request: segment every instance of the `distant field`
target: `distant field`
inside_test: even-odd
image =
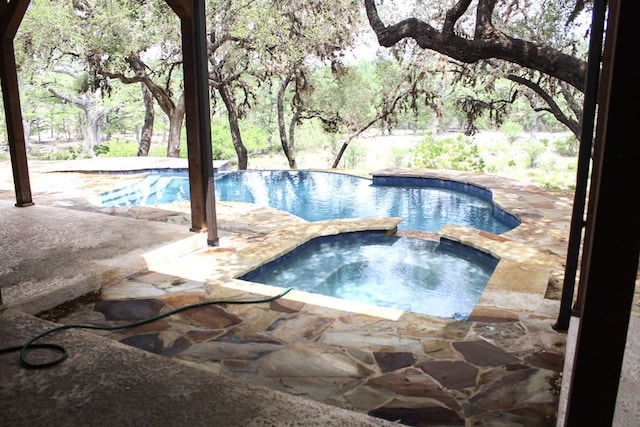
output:
[[[479,132],[471,138],[477,146],[486,165],[484,173],[507,177],[553,189],[573,189],[576,177],[577,158],[561,156],[556,150],[556,140],[568,138],[569,133],[539,133],[531,134],[523,133],[511,143],[501,131]],[[374,171],[390,167],[410,167],[412,163],[412,149],[425,138],[421,135],[402,131],[394,131],[393,135],[384,135],[373,133],[353,140],[347,149],[340,164],[340,169],[366,175]],[[29,141],[29,153],[31,157],[48,153],[51,159],[64,160],[75,150],[79,155],[79,141]],[[329,169],[333,163],[334,155],[327,151],[306,149],[297,152],[298,168],[303,169]],[[249,156],[249,169],[287,169],[288,165],[285,157],[281,150],[275,150],[269,154]],[[135,155],[137,148],[136,141],[123,139],[130,148],[128,155]],[[155,155],[164,155],[166,148],[163,143],[154,143]],[[458,133],[436,135],[439,138],[450,137],[457,138]],[[531,157],[532,147],[537,147],[537,153],[533,162]],[[0,151],[0,159],[9,159],[8,153]],[[64,156],[58,157],[51,153],[60,153]],[[303,145],[313,148],[312,142]]]
[[[564,157],[557,153],[554,142],[559,139],[568,137],[570,133],[546,133],[524,134],[511,144],[502,132],[480,132],[472,138],[478,147],[486,164],[485,173],[507,177],[549,188],[572,189],[575,182],[577,161],[577,157]],[[364,153],[356,165],[348,168],[359,173],[367,173],[389,167],[408,167],[411,161],[411,151],[424,137],[412,134],[403,134],[398,132],[392,135],[370,135],[353,141],[345,154],[352,148]],[[298,152],[298,163],[300,169],[315,168],[330,168],[334,158],[329,152]],[[287,164],[282,153],[250,157],[249,169],[287,168]],[[544,148],[535,157],[534,166],[531,168],[531,143]],[[437,137],[451,136],[455,138],[458,134],[445,134]]]

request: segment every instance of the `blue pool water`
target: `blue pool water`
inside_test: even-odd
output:
[[[496,258],[466,246],[444,239],[440,243],[417,239],[391,237],[372,232],[357,232],[314,239],[282,257],[244,275],[239,279],[281,287],[291,287],[298,290],[364,303],[446,318],[466,320],[476,304],[497,264]]]
[[[515,217],[495,207],[490,198],[490,191],[463,184],[458,185],[462,192],[454,188],[456,183],[448,180],[446,186],[423,179],[399,181],[380,180],[382,185],[373,184],[371,179],[329,172],[293,171],[236,171],[216,173],[215,180],[216,200],[244,202],[273,207],[291,213],[308,221],[314,221],[337,218],[396,217],[404,218],[397,228],[435,232],[446,224],[464,225],[498,234],[503,233],[517,226],[519,222]],[[189,200],[189,183],[186,173],[151,173],[136,185],[102,194],[97,203],[103,206],[120,206],[151,205]]]

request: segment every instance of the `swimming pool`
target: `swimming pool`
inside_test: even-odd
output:
[[[398,228],[434,232],[446,224],[464,225],[499,235],[520,225],[518,219],[494,205],[488,190],[466,184],[432,179],[392,180],[387,177],[370,179],[344,174],[329,172],[279,170],[275,171],[244,171],[222,172],[215,175],[216,200],[246,202],[275,208],[289,212],[308,221],[342,218],[399,217],[404,218]],[[104,206],[124,206],[151,205],[189,200],[189,186],[187,173],[149,173],[135,185],[101,194],[95,203]]]
[[[242,276],[238,279],[281,287],[291,287],[297,290],[329,296],[357,302],[435,316],[463,320],[467,319],[474,308],[498,262],[493,256],[464,245],[445,239],[440,242],[409,238],[391,237],[378,232],[355,232],[315,238],[285,255]]]

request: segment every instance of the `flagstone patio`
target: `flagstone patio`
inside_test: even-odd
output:
[[[426,239],[444,236],[485,250],[501,258],[483,297],[467,322],[437,318],[293,291],[272,303],[206,305],[136,328],[97,334],[210,372],[342,408],[412,425],[555,425],[567,335],[552,330],[559,308],[558,294],[566,248],[571,200],[570,194],[557,193],[492,176],[453,172],[436,172],[437,176],[472,182],[492,190],[497,204],[522,218],[522,225],[500,236],[458,226],[447,226],[437,234],[421,233]],[[220,247],[206,247],[206,235],[189,236],[190,243],[172,254],[145,258],[145,269],[101,285],[99,289],[69,303],[50,307],[39,316],[63,324],[121,325],[194,303],[207,301],[256,299],[278,294],[282,289],[236,280],[238,276],[316,236],[351,231],[376,229],[394,232],[399,219],[339,220],[310,223],[273,209],[238,203],[217,203]],[[72,172],[51,172],[55,167],[35,164],[34,186],[40,190],[36,204],[188,227],[188,205],[123,208],[104,208],[88,204],[88,196],[134,181],[138,174],[114,175]],[[390,170],[379,173],[434,176],[434,171]],[[10,192],[0,192],[0,197],[11,197]],[[76,164],[76,171],[90,166]]]

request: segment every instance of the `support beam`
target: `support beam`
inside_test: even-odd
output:
[[[166,2],[169,6],[174,12],[181,20],[186,19],[192,19],[192,5],[191,0],[166,0]]]
[[[33,205],[28,166],[26,146],[22,117],[13,41],[18,28],[29,4],[29,0],[15,0],[2,5],[0,12],[0,27],[2,55],[0,55],[0,77],[6,121],[16,200],[16,206],[24,207]]]
[[[204,1],[200,0],[167,0],[168,4],[180,18],[182,33],[183,65],[185,93],[186,124],[192,224],[191,230],[198,232],[208,231],[208,243],[213,246],[218,244],[217,225],[215,207],[215,200],[207,201],[207,194],[213,194],[213,165],[211,145],[211,135],[206,32],[206,19]]]
[[[580,290],[582,305],[565,426],[605,426],[612,425],[614,415],[640,253],[640,221],[637,198],[640,193],[640,171],[638,164],[640,153],[637,100],[640,96],[640,82],[637,78],[634,65],[637,54],[636,46],[630,41],[639,39],[639,31],[636,20],[640,13],[640,3],[630,0],[615,0],[610,2],[603,63],[597,131],[593,161],[593,171],[580,281]]]
[[[597,100],[602,54],[602,48],[607,7],[607,0],[595,0],[593,6],[586,82],[581,123],[580,143],[573,205],[561,301],[558,319],[553,328],[559,331],[568,331],[574,302],[574,291],[585,222],[584,217],[589,181],[595,119],[597,107]],[[575,309],[572,314],[577,315],[579,310]]]

